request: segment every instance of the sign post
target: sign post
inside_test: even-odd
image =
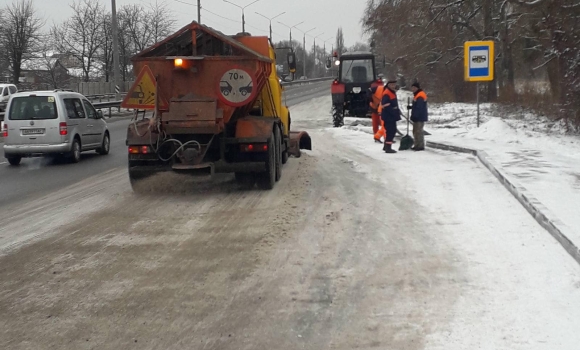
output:
[[[480,92],[480,88],[479,83],[493,81],[494,79],[494,59],[495,61],[494,45],[494,41],[471,41],[465,42],[464,49],[464,69],[465,81],[470,82],[476,82],[477,94],[477,128],[480,124],[480,102],[479,98]]]

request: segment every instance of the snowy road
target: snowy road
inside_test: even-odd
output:
[[[13,208],[0,218],[0,237],[8,230],[20,230],[22,235],[42,233],[43,238],[12,246],[0,258],[0,349],[11,349],[429,349],[577,349],[580,342],[580,267],[529,215],[473,157],[443,152],[384,154],[368,134],[344,129],[330,129],[328,96],[292,108],[293,128],[310,131],[314,149],[299,159],[291,159],[283,170],[283,178],[272,191],[240,191],[230,175],[205,184],[167,173],[145,184],[152,194],[137,196],[130,191],[125,169],[115,169],[25,206]]]

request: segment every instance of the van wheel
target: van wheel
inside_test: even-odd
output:
[[[12,157],[7,157],[7,159],[10,165],[14,166],[18,166],[20,164],[22,157],[18,156],[14,156]]]
[[[97,153],[101,155],[105,155],[109,154],[110,148],[110,137],[108,133],[104,133],[106,134],[104,135],[101,147],[96,150]]]
[[[81,157],[81,146],[80,141],[76,137],[73,142],[69,156],[70,160],[74,163],[78,163],[80,161]]]

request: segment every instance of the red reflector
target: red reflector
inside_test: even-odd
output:
[[[140,153],[140,149],[139,146],[129,146],[128,150],[130,154],[138,154]]]
[[[8,128],[7,124],[4,123],[4,128],[3,126],[2,134],[4,138],[8,137]]]
[[[148,154],[149,152],[149,147],[147,146],[142,146],[141,149],[141,153],[144,154]]]
[[[254,147],[255,146],[251,144],[247,146],[247,150],[249,151],[253,151]]]
[[[263,150],[266,151],[268,150],[268,145],[264,144],[266,145],[263,145]]]
[[[61,136],[64,136],[68,134],[67,126],[66,122],[61,122],[59,125],[59,132]]]

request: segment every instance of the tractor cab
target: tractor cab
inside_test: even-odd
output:
[[[341,126],[345,115],[357,117],[366,117],[370,116],[370,109],[369,105],[371,97],[369,90],[370,88],[379,84],[376,73],[375,64],[375,58],[373,54],[369,52],[354,52],[343,54],[338,61],[339,70],[337,79],[334,80],[331,87],[332,93],[334,113],[334,121],[335,127]]]

